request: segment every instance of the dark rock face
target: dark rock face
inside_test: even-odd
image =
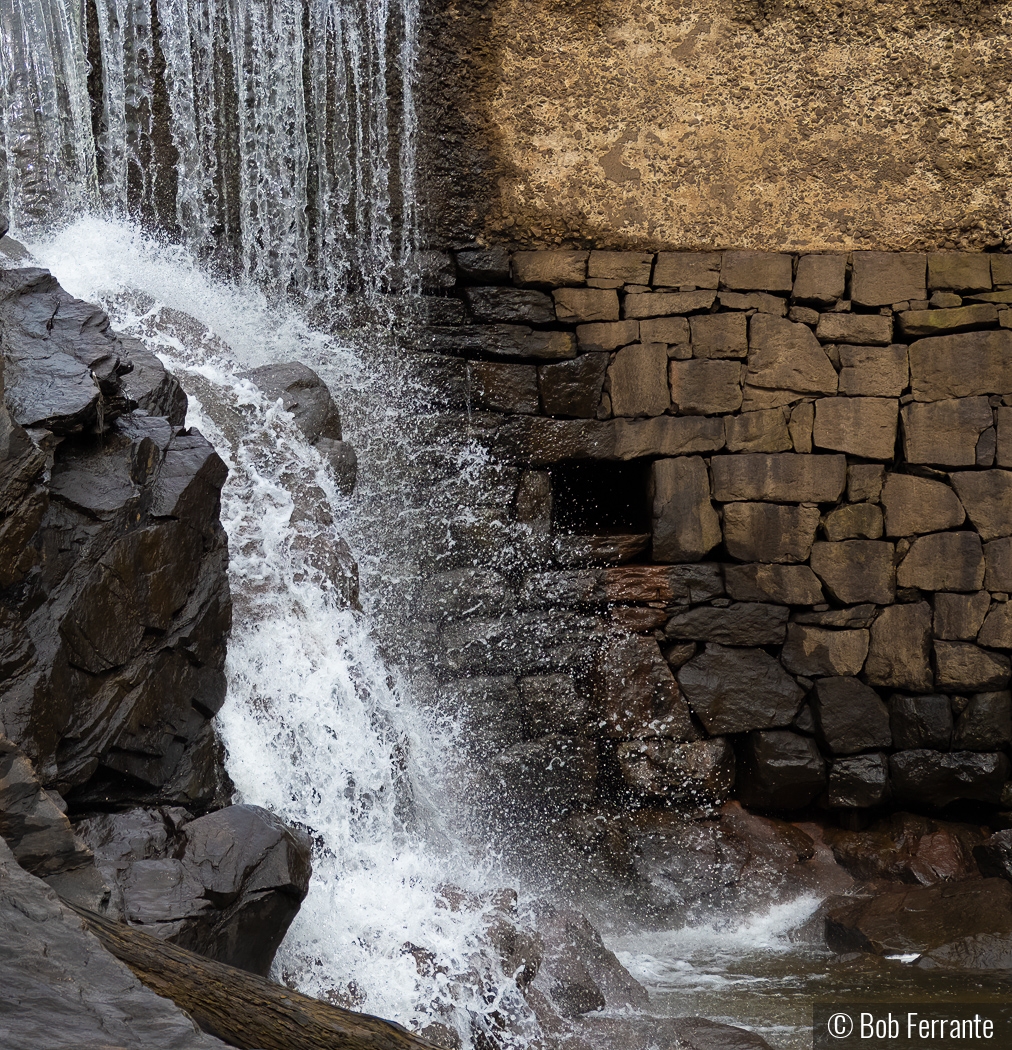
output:
[[[738,794],[744,804],[765,809],[797,809],[806,806],[824,790],[826,785],[826,764],[814,740],[809,737],[786,730],[771,730],[750,733],[742,747],[739,766],[740,788]]]
[[[895,793],[898,799],[923,801],[936,806],[943,806],[960,799],[973,800],[995,804],[1000,801],[1003,785],[1009,776],[1010,766],[1008,757],[1002,753],[954,752],[944,753],[927,750],[911,750],[894,753],[890,758],[890,772]]]
[[[0,292],[5,406],[0,411],[0,474],[5,480],[0,533],[0,651],[7,676],[0,713],[4,734],[35,763],[41,782],[75,798],[114,798],[128,788],[132,798],[206,805],[222,793],[213,776],[215,745],[208,721],[224,701],[224,655],[231,614],[225,535],[217,516],[226,467],[199,432],[181,430],[183,394],[153,356],[115,336],[103,312],[69,297],[44,270],[0,272]],[[122,377],[131,374],[133,352],[141,365],[127,388]],[[140,405],[167,411],[167,417],[148,414]]]
[[[307,892],[311,869],[309,841],[258,806],[240,805],[225,808],[193,821],[182,808],[140,809],[88,818],[77,829],[94,851],[96,866],[115,891],[126,921],[211,958],[265,976],[278,947]]]

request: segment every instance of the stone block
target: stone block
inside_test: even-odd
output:
[[[482,283],[499,283],[507,281],[510,275],[510,254],[505,248],[462,249],[456,253],[457,268],[460,275],[471,282]]]
[[[844,452],[870,459],[890,460],[894,458],[898,417],[898,402],[894,399],[866,397],[835,397],[819,399],[815,403],[815,416],[812,442],[818,447]]]
[[[512,263],[514,281],[517,285],[546,288],[580,285],[585,282],[589,253],[585,251],[563,250],[543,250],[539,251],[518,251],[513,254]]]
[[[1012,471],[993,469],[955,473],[951,475],[953,485],[969,517],[982,539],[986,541],[1012,535]]]
[[[720,304],[727,310],[742,311],[756,311],[779,317],[787,316],[787,304],[784,298],[761,292],[743,293],[723,291],[719,295]]]
[[[851,293],[853,302],[868,307],[886,306],[906,301],[927,299],[926,267],[926,255],[918,253],[892,253],[877,251],[858,251],[853,253],[853,268]]]
[[[847,260],[846,253],[836,255],[804,255],[799,258],[793,289],[793,297],[796,301],[817,303],[827,305],[843,298],[845,291]]]
[[[592,323],[578,326],[576,330],[577,340],[581,351],[586,352],[612,351],[620,347],[640,341],[640,324],[634,320]],[[643,342],[665,341],[643,338]],[[686,342],[688,342],[688,333],[686,329]]]
[[[899,314],[899,329],[902,336],[909,338],[917,338],[969,331],[996,326],[998,322],[998,308],[992,304],[977,304],[968,306],[945,309],[930,309],[905,311]]]
[[[685,455],[689,453],[715,451],[721,449],[724,443],[723,419],[718,418],[665,416],[634,420],[620,418],[613,421],[613,457],[619,460],[628,460],[648,457]]]
[[[623,316],[628,319],[645,319],[677,315],[682,315],[709,310],[716,298],[716,293],[709,291],[693,291],[691,292],[675,292],[631,293],[624,296]]]
[[[786,605],[811,605],[823,602],[824,596],[818,579],[808,566],[797,564],[791,565],[754,563],[745,565],[725,564],[724,569],[725,586],[729,597],[740,601],[777,602]]]
[[[789,431],[794,451],[798,453],[809,454],[812,449],[812,435],[814,424],[814,404],[808,400],[794,406],[790,411]]]
[[[820,520],[818,508],[755,502],[726,504],[724,508],[724,535],[726,547],[731,557],[747,562],[782,563],[800,563],[808,560]]]
[[[982,432],[978,440],[975,451],[976,465],[980,467],[991,467],[995,465],[995,459],[997,451],[997,432],[996,427],[991,427]]]
[[[539,411],[537,369],[532,365],[489,362],[469,362],[468,367],[473,400],[477,407],[509,413],[533,414]]]
[[[834,598],[846,604],[869,602],[877,604],[889,604],[894,600],[895,585],[894,550],[892,543],[867,540],[848,540],[837,542],[815,542],[811,552],[811,567]]]
[[[816,330],[816,336],[821,343],[850,344],[866,347],[878,346],[886,348],[892,341],[892,317],[878,314],[822,313],[819,318]]]
[[[1002,538],[984,544],[985,570],[984,586],[991,592],[1012,592],[1012,539]]]
[[[890,747],[892,742],[888,709],[877,693],[854,676],[821,678],[816,682],[811,704],[818,738],[826,750],[835,755],[846,755],[868,750]]]
[[[790,450],[793,446],[784,410],[779,408],[753,412],[743,412],[737,415],[724,417],[725,445],[730,452],[766,452],[770,453]]]
[[[625,784],[639,793],[672,802],[689,802],[697,806],[702,802],[721,803],[729,798],[735,782],[735,761],[733,749],[724,737],[687,743],[662,740],[629,741],[618,745],[616,757]]]
[[[785,726],[794,719],[805,693],[775,659],[760,649],[732,648],[710,642],[704,651],[682,666],[678,674],[679,684],[693,711],[711,735]]]
[[[824,627],[845,628],[869,628],[876,618],[877,608],[870,603],[846,608],[817,611],[802,610],[794,613],[792,618],[794,622]]]
[[[916,402],[904,406],[901,410],[904,456],[908,463],[933,465],[945,467],[975,467],[977,444],[981,434],[993,425],[992,411],[986,397],[967,397],[925,404]]]
[[[720,279],[720,288],[732,290],[790,293],[793,287],[793,260],[791,255],[754,251],[724,251]]]
[[[953,528],[962,524],[965,519],[964,509],[955,493],[944,483],[912,475],[894,473],[888,475],[881,493],[881,501],[884,508],[886,534],[890,536],[909,536]]]
[[[858,502],[862,501],[877,502],[880,498],[883,486],[884,472],[884,467],[877,464],[851,464],[847,469],[847,499],[851,502]]]
[[[909,372],[906,345],[891,345],[883,347],[859,346],[840,346],[839,394],[846,396],[899,397],[909,384]]]
[[[914,541],[897,569],[897,581],[900,587],[912,587],[930,591],[976,592],[981,588],[984,578],[985,564],[980,538],[974,532],[934,533],[919,537]]]
[[[595,251],[590,253],[587,275],[592,278],[615,280],[624,283],[644,286],[649,285],[654,261],[652,253],[609,251]]]
[[[1012,649],[1012,603],[1006,602],[996,603],[989,611],[977,636],[977,642],[985,647],[1007,649]],[[987,592],[980,592],[988,597]],[[984,608],[988,609],[985,603]]]
[[[742,746],[739,764],[739,800],[748,807],[782,810],[799,809],[805,807],[824,791],[826,784],[826,767],[815,741],[808,737],[786,730],[751,732]]]
[[[880,805],[885,799],[888,791],[889,768],[887,756],[882,751],[834,760],[829,771],[827,793],[830,808],[867,808]]]
[[[699,358],[746,358],[749,348],[746,315],[742,313],[697,314],[689,319],[693,356]]]
[[[677,612],[668,619],[664,634],[668,639],[716,642],[723,645],[746,646],[779,645],[784,641],[789,611],[785,606],[756,602],[737,602],[725,607],[705,605]]]
[[[818,323],[820,315],[818,310],[805,306],[795,305],[791,307],[787,316],[792,321],[808,324],[810,326],[815,327]]]
[[[751,386],[776,391],[791,391],[800,394],[837,394],[838,378],[832,363],[809,326],[764,314],[755,314],[749,322],[750,349],[746,382]]]
[[[928,290],[942,289],[963,292],[989,290],[992,286],[990,256],[984,253],[956,252],[933,252],[928,254]]]
[[[694,286],[699,289],[717,289],[719,280],[721,265],[721,254],[717,252],[662,252],[657,255],[652,282],[655,287],[671,287]]]
[[[544,412],[548,415],[588,419],[594,418],[600,405],[605,377],[609,362],[609,354],[593,352],[583,354],[572,360],[539,367],[537,371],[538,388]]]
[[[705,462],[699,456],[658,459],[651,465],[652,541],[652,559],[661,562],[698,561],[721,541],[721,530],[718,516],[711,502],[708,474]]]
[[[975,694],[971,697],[956,724],[952,739],[952,750],[971,751],[997,751],[1006,749],[1012,742],[1012,693],[1006,690]]]
[[[881,611],[871,626],[869,653],[864,668],[866,680],[873,685],[918,691],[926,691],[932,688],[933,678],[930,666],[931,608],[926,602],[890,606]]]
[[[958,751],[945,753],[924,749],[899,751],[890,757],[890,775],[894,796],[900,801],[942,807],[959,800],[971,800],[994,804],[1000,801],[1003,786],[1008,777],[1010,767],[1008,758],[1003,754]]]
[[[714,498],[720,502],[763,501],[810,503],[835,503],[842,493],[846,482],[847,466],[844,455],[811,455],[784,453],[780,454],[742,454],[731,456],[714,456],[711,464],[714,486]]]
[[[581,324],[593,322],[618,321],[620,316],[619,299],[616,291],[609,289],[561,288],[553,292],[556,316],[560,322]]]
[[[542,325],[554,323],[556,319],[554,304],[550,296],[543,292],[533,289],[522,289],[505,286],[467,287],[464,291],[466,302],[475,320],[481,323],[516,323],[528,325]]]
[[[529,326],[496,324],[486,325],[431,326],[421,330],[417,346],[420,351],[463,357],[526,358],[542,360],[560,360],[575,357],[577,351],[575,335],[566,331],[532,330]]]
[[[680,316],[647,319],[641,322],[622,322],[626,323],[638,323],[640,328],[640,338],[642,342],[662,343],[668,346],[689,344],[691,340],[689,319]]]
[[[591,715],[589,698],[584,690],[579,689],[571,676],[559,674],[522,677],[518,682],[520,718],[525,736],[529,739],[536,739],[555,732],[581,732],[585,727]]]
[[[988,591],[982,590],[975,593],[936,593],[933,600],[934,606],[933,633],[934,637],[945,640],[973,641],[983,625],[991,600]]]
[[[953,719],[949,697],[943,695],[915,696],[895,695],[889,699],[890,722],[894,749],[913,749],[926,748],[938,750],[948,750],[952,741]]]
[[[1012,393],[1012,331],[1003,330],[972,332],[920,339],[910,345],[908,352],[912,393],[916,401],[930,402],[987,395]]]
[[[971,643],[936,640],[934,644],[937,688],[950,693],[1002,690],[1010,684],[1010,661],[1008,655],[983,649]]]
[[[883,518],[881,509],[877,506],[864,503],[843,506],[827,514],[823,520],[823,531],[827,540],[838,541],[849,539],[879,539],[883,534]]]
[[[603,570],[594,568],[549,571],[532,574],[525,579],[519,591],[519,604],[522,609],[547,609],[561,607],[599,607],[608,603],[601,582]]]
[[[719,565],[711,563],[672,566],[664,565],[634,565],[605,569],[602,575],[603,594],[609,602],[688,602],[695,603],[709,600],[725,593]]]
[[[698,739],[698,732],[693,728],[686,703],[682,696],[677,683],[655,640],[635,635],[610,639],[600,653],[593,674],[595,699],[605,737],[635,739],[659,737],[685,741]]]
[[[855,676],[861,672],[868,652],[869,635],[867,630],[835,630],[797,624],[791,624],[787,630],[787,637],[781,653],[781,661],[792,674],[809,677],[822,676]]]
[[[671,401],[680,413],[692,415],[705,415],[736,412],[741,406],[742,399],[741,382],[741,367],[737,361],[703,360],[688,360],[669,362]]]
[[[668,359],[665,346],[661,344],[634,344],[617,351],[608,369],[612,410],[614,416],[661,416],[670,405],[667,377]]]

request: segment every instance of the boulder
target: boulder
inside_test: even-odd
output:
[[[624,783],[639,794],[663,799],[668,802],[686,802],[694,805],[726,801],[733,789],[735,778],[734,751],[725,737],[714,738],[686,743],[658,739],[626,742],[618,745],[616,756]]]
[[[888,606],[880,612],[871,627],[869,652],[865,667],[865,678],[872,685],[923,691],[932,689],[933,680],[930,664],[931,610],[926,602]]]
[[[315,444],[321,437],[340,441],[342,436],[339,414],[329,390],[318,374],[307,366],[299,362],[285,362],[260,366],[251,372],[251,378],[268,398],[281,400],[284,410],[291,413],[296,423],[309,442]]]
[[[894,748],[900,749],[919,749],[948,750],[953,740],[953,719],[949,697],[940,695],[918,696],[906,696],[897,694],[889,699],[890,724]]]
[[[758,312],[751,319],[749,325],[750,350],[745,381],[748,386],[772,391],[792,391],[798,394],[836,395],[838,387],[837,372],[809,326]]]
[[[869,634],[867,630],[835,630],[797,624],[791,624],[787,629],[786,642],[781,653],[781,661],[791,674],[807,676],[853,676],[859,674],[863,668],[869,645]]]
[[[606,353],[587,352],[572,360],[542,366],[537,369],[537,386],[544,412],[548,415],[586,419],[594,419],[599,409],[609,359]]]
[[[738,362],[731,360],[694,360],[670,361],[669,368],[671,402],[679,413],[690,415],[706,415],[737,412],[742,405],[741,378],[741,367]]]
[[[745,805],[763,809],[786,810],[804,808],[824,791],[826,786],[826,766],[817,746],[811,738],[786,730],[750,732],[741,747],[739,758],[739,781],[738,798]]]
[[[821,603],[824,598],[818,579],[807,565],[751,564],[742,565],[728,564],[724,566],[725,585],[729,596],[738,601],[776,602],[788,605],[811,605]]]
[[[831,764],[828,777],[827,797],[829,806],[833,808],[867,808],[880,805],[886,800],[888,788],[888,758],[883,752],[877,752],[836,759]]]
[[[652,506],[653,560],[665,562],[698,561],[720,542],[722,537],[719,519],[710,499],[710,485],[706,464],[699,456],[658,459],[651,465],[650,494]]]
[[[517,285],[546,288],[583,284],[586,279],[588,252],[575,250],[541,250],[539,251],[517,251],[512,254],[513,279]]]
[[[1001,330],[937,336],[918,340],[908,348],[913,399],[919,402],[932,402],[986,395],[1012,393],[1012,330]]]
[[[978,642],[985,647],[1008,649],[1012,649],[1012,605],[1008,602],[995,603],[988,613],[976,637]],[[963,640],[969,640],[974,637],[971,633]],[[989,598],[988,592],[980,592]]]
[[[839,375],[839,395],[844,396],[899,397],[909,385],[909,374],[906,345],[872,346],[844,346],[839,347],[840,368]]]
[[[821,342],[836,344],[852,344],[865,348],[877,346],[886,348],[892,341],[892,317],[878,314],[830,313],[820,314],[815,334]]]
[[[719,314],[702,314],[693,316],[690,320],[692,351],[694,358],[746,358],[748,351],[747,317],[744,313],[732,312]]]
[[[832,677],[818,680],[811,703],[818,737],[826,749],[834,755],[847,755],[870,749],[887,748],[892,744],[888,708],[872,689],[854,677]]]
[[[983,649],[970,643],[935,640],[934,645],[937,687],[945,691],[960,693],[1004,689],[1010,683],[1010,661],[1007,655]]]
[[[847,469],[847,499],[851,502],[878,502],[883,488],[884,472],[884,466],[877,464],[850,464]]]
[[[811,567],[833,596],[843,603],[851,604],[865,602],[888,604],[894,600],[895,586],[894,552],[892,543],[866,540],[848,540],[839,542],[817,542],[813,544],[811,554]]]
[[[553,291],[552,295],[555,305],[555,315],[560,322],[578,324],[596,322],[618,321],[620,314],[619,299],[616,291],[612,289],[601,289],[566,287]]]
[[[473,318],[480,323],[515,323],[529,325],[542,325],[554,323],[557,318],[552,298],[543,292],[532,289],[521,289],[501,286],[483,287],[470,286],[464,289],[464,296]]]
[[[168,372],[155,354],[145,348],[140,340],[123,338],[120,340],[128,352],[132,370],[120,378],[123,393],[148,415],[165,417],[172,426],[184,426],[187,407],[187,398],[177,380]]]
[[[793,285],[793,260],[791,255],[747,250],[743,251],[724,251],[720,275],[720,287],[723,289],[791,293]]]
[[[589,278],[619,281],[628,284],[649,285],[654,261],[654,254],[639,252],[609,251],[591,251],[589,259],[587,274]]]
[[[946,530],[961,525],[965,519],[965,511],[956,494],[946,485],[941,482],[908,474],[890,473],[886,479],[881,494],[881,501],[884,509],[886,534],[893,537],[898,537]]]
[[[971,800],[994,804],[1000,801],[1003,786],[1009,775],[1010,767],[1008,758],[1003,754],[962,751],[942,752],[924,749],[899,751],[890,757],[890,772],[894,793],[897,799],[940,808],[958,800]]]
[[[806,561],[810,555],[821,516],[817,508],[766,503],[729,503],[724,506],[724,539],[730,556],[739,560],[772,563],[796,563]]]
[[[934,591],[978,592],[984,580],[985,563],[980,538],[975,532],[935,533],[917,537],[897,569],[896,578],[899,586]]]
[[[949,289],[960,292],[987,291],[992,287],[989,256],[983,253],[965,252],[930,252],[928,256],[928,290]]]
[[[933,465],[945,467],[973,467],[976,463],[978,441],[981,435],[993,425],[992,411],[986,397],[965,397],[926,404],[915,402],[904,406],[901,410],[904,456],[908,463]]]
[[[792,449],[792,442],[784,410],[776,408],[767,410],[744,412],[737,415],[724,417],[726,448],[732,452],[780,452]]]
[[[899,314],[899,327],[903,337],[913,338],[934,336],[946,333],[967,332],[975,329],[988,328],[998,324],[998,308],[991,304],[976,304],[946,309],[929,309],[904,311]]]
[[[634,320],[592,323],[578,326],[576,330],[577,338],[581,352],[604,352],[616,350],[620,347],[641,341],[640,334],[640,323]],[[683,342],[689,343],[688,326],[684,319],[680,319],[685,328]],[[643,342],[666,342],[662,339],[643,338]]]
[[[970,641],[977,637],[991,604],[990,594],[986,591],[980,591],[974,594],[960,594],[938,593],[933,597],[934,610],[933,633],[935,638],[947,640],[957,640]]]
[[[668,619],[665,634],[670,639],[682,639],[717,642],[724,645],[758,646],[783,643],[789,611],[784,606],[754,602],[738,602],[725,607],[701,606],[677,612]]]
[[[793,298],[797,301],[829,305],[844,297],[847,263],[847,254],[825,255],[813,255],[803,255],[798,259],[797,270],[793,288]]]
[[[624,296],[623,314],[626,319],[645,319],[675,315],[683,315],[701,311],[708,311],[712,306],[716,297],[715,293],[710,291],[691,291],[689,292],[675,292],[631,293]]]
[[[1007,748],[1012,742],[1012,694],[1007,689],[1002,691],[979,693],[971,697],[957,720],[952,738],[952,749],[962,751],[996,751]]]
[[[952,483],[971,521],[983,540],[987,541],[1006,536],[1012,535],[1012,471],[989,470],[953,473]]]
[[[473,402],[477,407],[501,412],[530,414],[537,413],[539,409],[538,384],[538,370],[531,365],[476,361],[468,363],[468,375]]]
[[[717,289],[721,267],[721,252],[659,252],[656,258],[653,276],[653,284],[657,287],[672,287],[693,286],[700,289]]]
[[[709,642],[703,652],[687,662],[678,672],[678,681],[689,704],[710,735],[714,735],[790,725],[805,694],[778,662],[760,649],[732,648]]]
[[[555,816],[565,814],[590,802],[595,796],[598,767],[596,747],[583,736],[554,733],[536,740],[520,743],[492,759],[489,771],[507,800],[522,812],[528,811]]]
[[[763,501],[805,503],[835,503],[841,495],[846,483],[847,465],[844,455],[762,454],[753,453],[730,456],[714,456],[711,462],[714,498],[721,502]]]
[[[894,399],[866,397],[834,397],[820,399],[815,402],[815,413],[813,440],[816,446],[872,459],[890,460],[894,457],[898,416],[898,402]]]
[[[614,416],[661,416],[670,406],[667,378],[668,358],[666,348],[662,343],[644,344],[629,345],[618,351],[607,370],[612,408]]]
[[[855,303],[868,307],[886,306],[906,301],[926,299],[926,255],[916,253],[894,253],[878,251],[855,251],[853,255],[852,298]]]
[[[879,539],[883,534],[883,516],[880,508],[869,503],[845,505],[831,512],[824,517],[822,523],[824,533],[827,539],[832,542],[858,538]]]
[[[680,352],[670,354],[674,358],[687,358],[691,356],[689,319],[679,316],[643,320],[639,322],[622,322],[626,324],[639,324],[640,335],[639,340],[645,343],[661,343],[671,347],[678,347]],[[631,342],[637,342],[634,338]]]

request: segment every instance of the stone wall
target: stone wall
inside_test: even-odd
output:
[[[570,809],[610,800],[705,802],[735,794],[748,805],[785,810],[816,804],[843,811],[895,805],[935,808],[966,802],[1010,806],[1012,591],[1012,256],[981,253],[888,254],[658,253],[468,249],[444,270],[444,324],[423,330],[420,349],[454,358],[466,373],[473,423],[497,455],[517,469],[510,513],[521,526],[545,537],[544,561],[513,582],[473,569],[442,580],[447,677],[484,722],[504,779]]]

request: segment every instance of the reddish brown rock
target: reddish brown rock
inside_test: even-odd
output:
[[[739,799],[746,805],[762,809],[789,810],[803,808],[824,791],[826,784],[826,766],[817,746],[811,738],[786,730],[770,730],[750,733],[742,745],[739,763]]]
[[[1010,681],[1010,661],[1008,655],[983,649],[970,643],[935,640],[934,645],[936,668],[936,683],[940,689],[950,692],[973,692],[1005,689]]]
[[[727,801],[736,780],[734,752],[726,738],[716,737],[707,740],[685,743],[663,740],[629,741],[618,745],[616,756],[623,779],[629,787],[644,795],[659,797],[671,802],[680,801],[696,804]]]
[[[809,605],[821,603],[824,598],[819,580],[807,565],[753,564],[742,565],[728,564],[723,567],[727,594],[736,600],[747,601],[771,601],[791,605]]]
[[[816,333],[817,338],[823,343],[833,343],[852,344],[864,347],[880,346],[885,347],[892,342],[892,317],[875,314],[833,313],[823,313],[819,317]]]
[[[618,294],[613,290],[582,288],[562,288],[553,292],[556,316],[560,322],[581,324],[593,322],[619,321],[620,312]]]
[[[792,391],[798,394],[837,394],[838,374],[812,331],[806,325],[763,314],[755,314],[749,324],[750,349],[746,382],[749,386],[776,391]]]
[[[585,251],[559,250],[546,250],[544,251],[520,251],[513,253],[512,261],[514,281],[517,285],[547,288],[583,284],[586,278],[586,272],[589,253]]]

